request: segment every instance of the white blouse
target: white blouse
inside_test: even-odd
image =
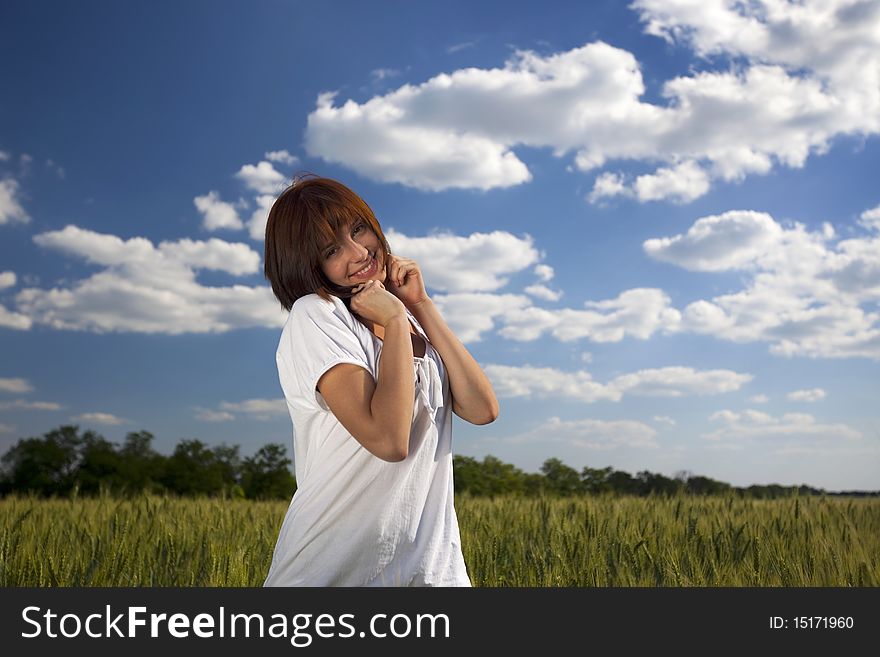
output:
[[[383,342],[355,318],[340,299],[332,296],[329,302],[312,293],[295,301],[283,330],[276,355],[279,377],[294,427],[294,459],[297,488],[284,519],[264,586],[471,586],[463,557],[457,518],[453,504],[452,417],[448,379],[442,360],[411,313],[406,314],[426,343],[425,357],[414,358],[415,394],[408,456],[401,462],[387,462],[371,454],[338,421],[315,386],[322,375],[339,362],[359,365],[376,377]]]

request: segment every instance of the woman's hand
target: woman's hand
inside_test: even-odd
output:
[[[350,301],[350,307],[353,312],[365,319],[385,327],[397,317],[406,317],[404,304],[396,296],[387,291],[381,282],[376,280],[369,280],[354,288],[354,293]]]
[[[389,291],[411,309],[424,301],[428,298],[422,276],[418,265],[414,260],[389,254],[386,270],[386,283]]]

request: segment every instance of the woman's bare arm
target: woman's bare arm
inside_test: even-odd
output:
[[[376,380],[362,367],[347,362],[336,365],[322,375],[317,384],[318,389],[332,412],[349,433],[372,454],[387,461],[400,461],[407,458],[415,392],[412,345],[407,317],[402,303],[378,284],[371,286],[352,298],[352,310],[363,316],[384,326],[384,341]]]
[[[449,377],[454,412],[463,419],[477,425],[487,424],[495,420],[499,413],[499,405],[491,384],[482,369],[457,337],[448,326],[431,299],[426,296],[424,300],[409,307],[411,312],[425,331],[431,343],[441,356]]]

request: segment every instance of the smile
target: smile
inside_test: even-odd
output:
[[[355,279],[367,279],[376,273],[378,265],[378,260],[374,257],[372,257],[368,266],[352,275],[350,278]]]

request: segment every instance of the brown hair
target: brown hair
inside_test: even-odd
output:
[[[377,236],[386,255],[390,253],[387,241],[372,210],[359,196],[346,186],[334,180],[306,174],[298,177],[278,196],[270,210],[266,227],[264,267],[265,277],[270,281],[273,292],[284,308],[289,311],[296,299],[314,292],[327,301],[332,294],[343,299],[348,304],[352,288],[342,288],[330,282],[321,269],[321,251],[326,244],[334,240],[339,231],[359,219],[365,221]]]

